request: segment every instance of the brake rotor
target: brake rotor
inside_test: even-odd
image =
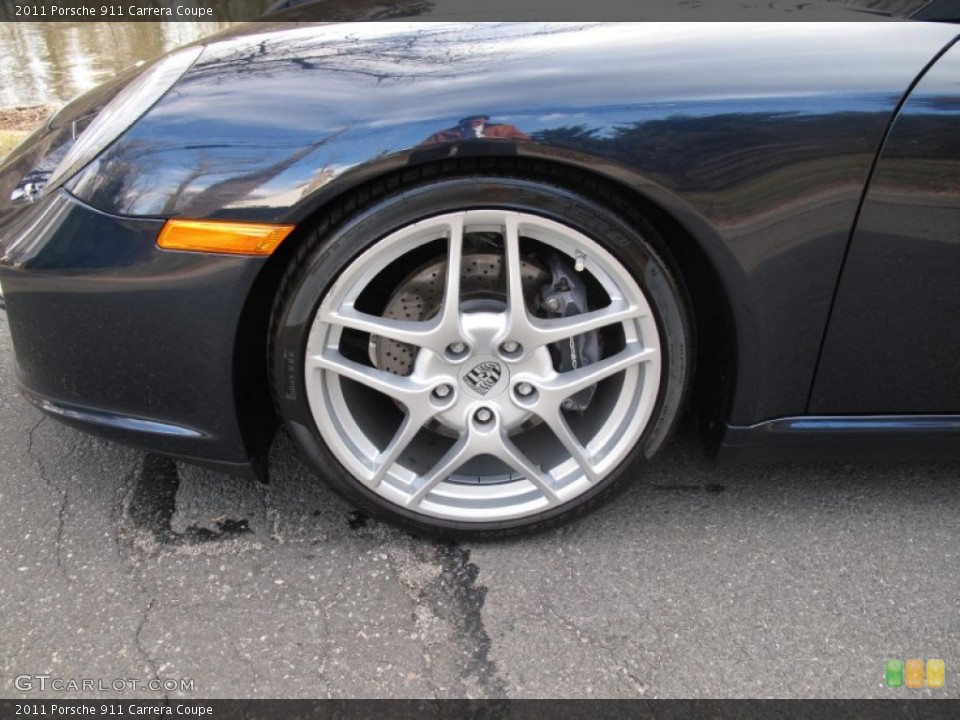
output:
[[[390,297],[383,311],[383,317],[402,320],[420,321],[429,320],[439,312],[443,298],[447,262],[444,257],[432,261],[413,272],[404,279]],[[468,253],[463,256],[461,280],[461,308],[468,312],[472,309],[478,311],[497,312],[506,308],[506,282],[502,255],[495,253]],[[415,346],[376,336],[370,336],[370,358],[376,367],[396,375],[407,376],[412,372],[417,350]],[[528,308],[539,309],[538,293],[541,287],[551,280],[547,269],[537,261],[528,258],[521,260],[521,274],[524,296]]]

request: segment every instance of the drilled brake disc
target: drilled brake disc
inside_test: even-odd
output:
[[[439,312],[442,302],[447,259],[442,258],[430,262],[408,275],[389,298],[383,313],[384,318],[419,321],[429,320]],[[499,311],[506,307],[506,283],[502,255],[495,253],[472,253],[464,255],[461,279],[461,307],[475,305],[478,310]],[[417,347],[378,336],[370,336],[370,357],[375,366],[390,373],[403,376],[411,374]],[[546,268],[532,258],[521,259],[521,275],[527,308],[538,308],[538,293],[540,288],[551,280]]]

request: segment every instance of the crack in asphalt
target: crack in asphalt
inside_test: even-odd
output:
[[[143,611],[141,620],[136,629],[134,637],[134,643],[138,652],[147,666],[150,670],[153,679],[160,683],[159,669],[156,662],[147,651],[142,642],[142,633],[156,602],[156,598],[151,598]],[[165,691],[160,694],[164,700],[170,700],[169,695]]]
[[[446,614],[455,631],[457,643],[463,652],[463,662],[460,673],[465,677],[476,677],[487,698],[507,698],[505,682],[500,678],[495,663],[489,658],[492,642],[484,626],[482,611],[488,587],[476,584],[480,568],[470,561],[470,552],[456,544],[442,544],[436,548],[442,570],[441,574],[426,590],[425,597],[433,603],[437,612]]]
[[[58,570],[65,580],[69,580],[63,560],[63,543],[65,531],[66,515],[69,502],[68,490],[61,488],[54,484],[48,476],[45,462],[34,448],[36,432],[47,419],[46,415],[41,415],[37,421],[27,432],[28,438],[27,453],[37,467],[41,482],[50,492],[59,496],[59,504],[57,514],[57,530],[54,542],[54,554]]]
[[[66,514],[69,502],[69,491],[64,489],[61,493],[60,506],[58,512],[58,528],[55,543],[55,556],[57,565],[63,576],[67,578],[66,568],[63,562],[63,545],[65,530],[66,518]]]
[[[614,650],[569,619],[562,616],[550,607],[545,607],[546,614],[550,615],[561,628],[573,634],[588,646],[600,649],[604,652],[616,671],[626,677],[638,695],[645,695],[646,687],[642,680],[629,670],[626,663],[622,659]]]
[[[485,699],[504,699],[508,697],[506,683],[500,676],[495,663],[490,657],[492,641],[485,628],[482,614],[487,588],[476,583],[480,568],[470,561],[470,551],[455,543],[443,542],[426,545],[412,538],[412,553],[406,559],[396,552],[387,552],[398,566],[398,575],[410,594],[414,604],[414,616],[424,644],[428,649],[443,642],[452,643],[455,649],[454,663],[469,697],[475,693]],[[447,632],[430,627],[439,622]]]
[[[125,474],[117,491],[118,498],[111,512],[114,530],[112,538],[114,550],[120,563],[131,558],[124,553],[124,518],[135,519],[135,524],[149,518],[161,521],[163,514],[162,510],[147,511],[135,497],[143,481],[143,462],[139,465],[134,464],[130,471]],[[151,679],[159,681],[159,663],[148,651],[143,641],[143,632],[158,601],[144,583],[142,567],[138,568],[140,563],[134,561],[129,569],[129,577],[139,591],[145,601],[140,612],[141,617],[133,632],[133,644],[138,654],[151,673]],[[161,691],[160,698],[169,701],[170,697],[166,691]]]
[[[37,466],[41,480],[46,487],[53,492],[61,493],[60,488],[55,486],[47,476],[44,462],[36,452],[34,448],[35,438],[35,433],[39,428],[47,419],[45,415],[41,415],[35,424],[27,430],[28,438],[28,442],[27,453],[33,460]]]

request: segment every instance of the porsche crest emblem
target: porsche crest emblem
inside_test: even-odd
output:
[[[480,395],[485,395],[499,382],[502,375],[502,369],[499,363],[492,361],[485,361],[480,363],[464,376],[465,382],[472,390]]]

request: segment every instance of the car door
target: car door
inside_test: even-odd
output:
[[[808,407],[809,414],[960,414],[960,133],[960,44],[955,43],[933,63],[912,89],[892,125],[879,156],[852,236],[838,287]]]

